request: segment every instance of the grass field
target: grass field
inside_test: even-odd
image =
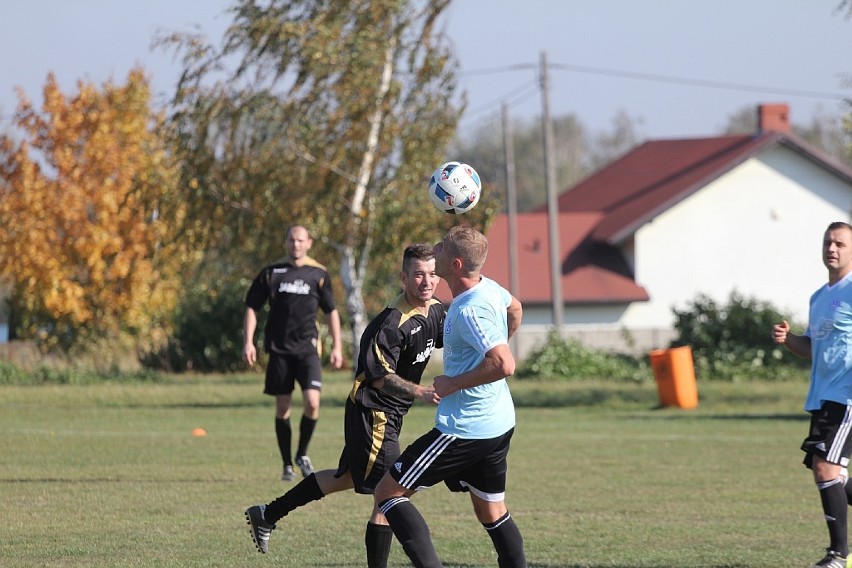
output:
[[[255,552],[242,515],[246,506],[271,500],[293,485],[279,481],[280,465],[273,434],[271,398],[261,395],[259,376],[178,377],[159,384],[0,387],[0,566],[281,567],[363,567],[363,530],[371,503],[369,497],[338,494],[290,514],[272,535],[269,556]],[[797,449],[808,424],[801,408],[805,383],[700,384],[700,407],[690,411],[656,408],[656,386],[595,383],[557,384],[513,382],[519,421],[511,452],[508,504],[524,535],[529,567],[724,567],[807,566],[822,555],[826,537],[818,496]],[[436,487],[414,498],[430,525],[437,548],[446,565],[469,568],[497,566],[489,539],[475,520],[467,498]],[[342,440],[342,402],[349,379],[339,375],[327,378],[323,412],[310,452],[316,467],[335,467]],[[432,409],[417,405],[406,421],[405,442],[431,427]],[[409,565],[396,542],[390,559],[393,566]],[[207,437],[192,437],[194,427],[206,428]]]

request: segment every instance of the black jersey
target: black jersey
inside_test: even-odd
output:
[[[270,309],[264,329],[264,346],[266,350],[287,355],[298,355],[317,351],[318,332],[316,320],[318,308],[327,314],[335,309],[330,276],[325,267],[307,256],[303,265],[297,267],[289,257],[263,268],[253,281],[246,295],[245,304],[257,312],[268,302]]]
[[[403,293],[397,299],[370,322],[362,335],[354,385],[350,395],[352,401],[363,406],[401,415],[406,414],[413,401],[391,396],[371,386],[371,380],[393,373],[418,385],[433,349],[443,347],[443,325],[445,312],[442,304],[434,299],[429,302],[428,315],[424,316],[421,312],[408,304]]]

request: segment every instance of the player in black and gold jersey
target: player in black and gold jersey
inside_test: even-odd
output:
[[[282,479],[290,481],[295,478],[291,446],[292,434],[290,419],[292,394],[296,382],[300,384],[303,400],[303,412],[300,423],[295,463],[306,477],[314,471],[307,450],[319,415],[322,381],[316,320],[319,309],[328,314],[328,325],[333,344],[329,362],[333,368],[340,368],[343,362],[340,317],[333,298],[330,276],[325,267],[307,255],[312,245],[310,234],[304,226],[294,225],[288,229],[285,245],[289,256],[263,268],[254,279],[246,295],[245,304],[243,358],[249,366],[253,366],[257,358],[254,336],[257,325],[257,312],[268,303],[270,308],[264,329],[264,348],[269,354],[264,393],[275,397],[275,430],[283,465]]]
[[[369,323],[362,337],[354,384],[345,405],[345,443],[338,468],[320,471],[308,477],[287,493],[268,504],[250,507],[245,512],[253,540],[261,553],[267,553],[269,535],[279,520],[295,509],[332,493],[350,489],[363,494],[372,494],[376,484],[400,453],[398,438],[404,416],[416,399],[429,403],[439,402],[432,388],[419,385],[421,377],[434,349],[443,347],[444,307],[432,297],[439,280],[435,273],[435,263],[431,245],[408,245],[403,254],[402,270],[400,276],[404,290],[400,296]],[[369,568],[382,568],[386,566],[393,535],[382,514],[375,507],[366,529],[365,541]]]

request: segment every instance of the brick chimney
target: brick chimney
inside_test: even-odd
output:
[[[789,112],[789,108],[787,104],[780,103],[776,104],[762,104],[758,106],[758,133],[777,132],[786,133],[790,133]]]

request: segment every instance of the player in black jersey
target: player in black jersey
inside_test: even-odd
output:
[[[404,252],[400,277],[404,292],[370,322],[361,338],[359,358],[352,390],[346,400],[345,415],[345,443],[337,470],[330,469],[317,472],[271,503],[250,507],[245,513],[257,549],[262,553],[267,553],[269,535],[279,520],[295,509],[332,493],[350,489],[362,494],[371,494],[386,470],[400,454],[398,438],[404,416],[416,399],[429,403],[438,403],[433,389],[419,384],[433,349],[443,347],[444,307],[432,297],[439,280],[435,273],[435,263],[431,245],[409,245]],[[393,535],[383,516],[375,507],[366,528],[365,541],[369,568],[382,568],[386,566]]]
[[[318,344],[317,313],[320,309],[328,315],[328,325],[333,344],[329,362],[333,368],[340,368],[343,363],[340,319],[333,297],[330,276],[326,268],[307,255],[313,242],[305,226],[295,225],[288,229],[286,244],[288,256],[262,269],[252,282],[245,299],[244,336],[243,357],[249,366],[253,366],[257,357],[254,336],[257,324],[257,313],[268,302],[270,309],[264,329],[264,348],[269,353],[264,392],[275,397],[275,431],[283,466],[282,479],[290,481],[295,478],[291,448],[292,432],[290,424],[290,409],[296,380],[302,389],[303,407],[295,462],[305,477],[314,471],[307,451],[319,414],[322,380]]]

